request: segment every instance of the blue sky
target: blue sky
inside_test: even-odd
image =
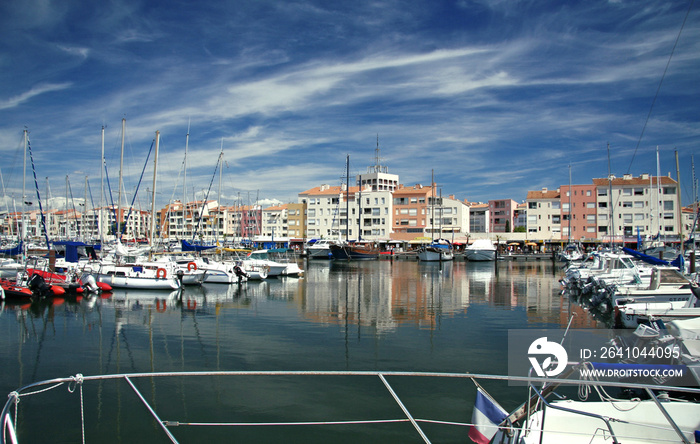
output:
[[[658,145],[661,174],[676,177],[675,150],[679,155],[684,204],[692,201],[691,156],[700,152],[700,6],[684,1],[490,1],[388,0],[337,2],[323,0],[251,1],[28,0],[1,2],[0,15],[0,167],[8,196],[21,195],[23,128],[28,128],[41,193],[62,200],[68,175],[73,197],[83,198],[85,176],[89,178],[93,201],[99,204],[100,130],[105,124],[105,154],[113,193],[116,197],[122,117],[126,117],[125,188],[132,195],[156,130],[162,132],[157,184],[159,204],[182,196],[182,171],[186,132],[190,128],[187,180],[188,198],[201,198],[212,180],[219,151],[224,146],[222,202],[296,202],[297,193],[322,184],[339,185],[348,154],[353,175],[373,164],[378,135],[382,162],[406,184],[429,183],[432,169],[443,194],[473,201],[508,198],[522,201],[528,191],[568,184],[570,164],[573,183],[589,183],[593,177],[607,177],[609,142],[612,174],[656,173],[656,150]],[[152,165],[149,161],[137,202],[147,203],[146,188],[152,187]],[[218,175],[209,196],[217,198]]]

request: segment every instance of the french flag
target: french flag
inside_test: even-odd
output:
[[[484,390],[480,387],[477,387],[477,395],[473,411],[472,420],[468,436],[474,442],[480,444],[488,444],[498,430],[498,426],[509,414]]]

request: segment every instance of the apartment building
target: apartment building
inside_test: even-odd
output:
[[[432,219],[428,213],[428,207],[433,204],[434,188],[417,184],[412,187],[406,187],[401,185],[394,191],[392,200],[393,206],[392,210],[393,222],[393,240],[408,241],[426,239],[431,239]]]
[[[518,204],[517,202],[511,199],[502,199],[498,200],[489,200],[489,210],[490,214],[489,227],[489,231],[493,233],[501,233],[512,232],[515,221],[515,214]]]
[[[489,222],[490,220],[490,212],[488,203],[470,203],[469,205],[469,233],[488,233],[490,228]]]
[[[647,173],[640,176],[625,175],[619,178],[615,177],[593,179],[597,194],[597,203],[598,239],[604,240],[630,238],[638,235],[650,237],[660,235],[662,239],[667,238],[677,237],[680,227],[679,204],[677,192],[677,182],[669,176],[651,176]]]
[[[288,238],[288,205],[282,205],[272,206],[262,210],[262,223],[261,236],[268,238],[271,240],[282,238],[284,239]]]
[[[527,217],[526,230],[530,239],[561,239],[561,194],[560,189],[550,190],[547,187],[537,191],[529,191],[526,198],[527,210]]]
[[[580,241],[593,240],[597,238],[597,193],[595,185],[590,184],[588,185],[565,185],[560,186],[561,194],[561,235],[562,239],[569,239],[573,241]]]
[[[294,240],[301,241],[307,238],[306,227],[306,212],[307,214],[306,204],[302,203],[289,203],[287,206],[287,223],[288,225],[287,230],[289,238]]]

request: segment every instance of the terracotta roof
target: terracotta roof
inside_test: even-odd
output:
[[[395,190],[392,194],[396,196],[397,195],[421,195],[432,196],[433,191],[430,186],[425,186],[421,187],[417,185],[412,187],[406,187]]]
[[[556,199],[561,197],[561,193],[556,190],[551,190],[545,191],[539,190],[537,191],[528,191],[527,195],[526,200],[549,199]]]
[[[625,178],[618,177],[614,178],[611,182],[613,186],[636,185],[645,186],[649,186],[651,177],[651,184],[656,186],[658,178],[661,185],[674,185],[678,183],[675,180],[667,176],[652,176],[647,178],[637,177]],[[608,186],[609,182],[608,178],[594,178],[592,180],[594,185],[599,186]]]
[[[281,204],[283,205],[272,206],[264,209],[263,211],[281,211],[287,209],[288,205],[286,204]]]
[[[327,187],[316,187],[306,191],[299,193],[299,195],[308,195],[312,196],[319,195],[334,195],[345,194],[346,192],[344,188],[340,186],[329,186]],[[349,190],[350,194],[358,193],[359,187],[355,186],[351,186]]]

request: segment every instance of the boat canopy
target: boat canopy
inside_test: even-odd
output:
[[[202,251],[211,249],[217,247],[214,245],[195,245],[191,244],[185,240],[183,239],[181,242],[182,250],[183,252],[188,251]]]
[[[682,269],[683,265],[683,258],[681,254],[674,260],[670,262],[653,256],[647,255],[638,251],[625,247],[621,249],[626,253],[647,263],[654,265],[670,265]]]
[[[0,249],[0,255],[15,256],[21,255],[23,243],[20,241],[17,245],[11,248],[7,249]]]

